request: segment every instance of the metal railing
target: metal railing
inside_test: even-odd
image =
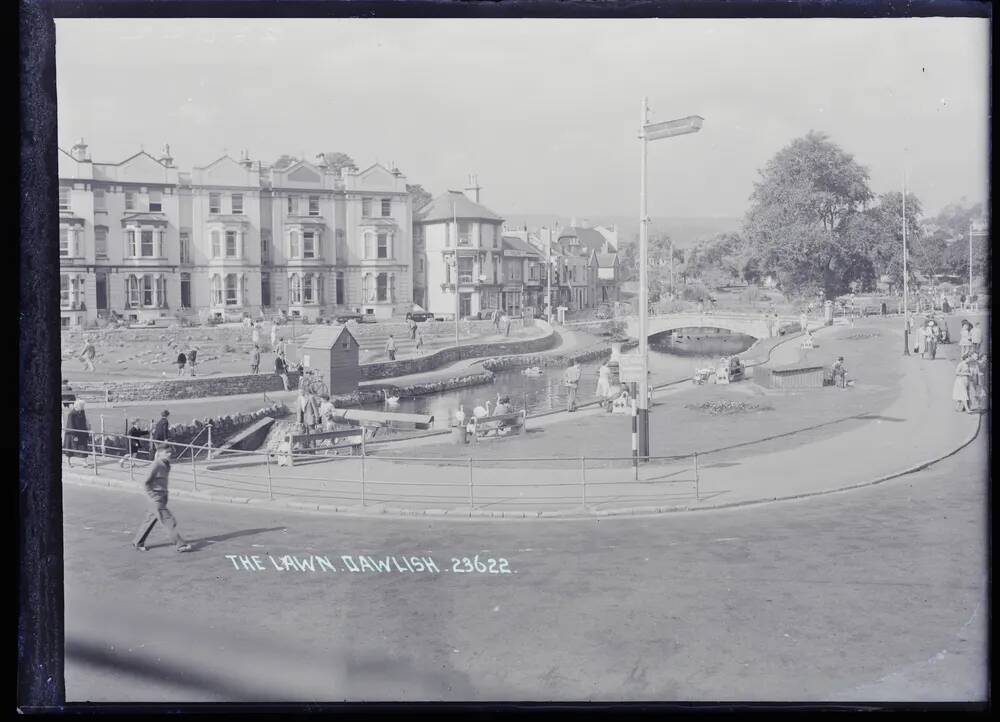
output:
[[[318,447],[309,453],[296,449],[286,452],[228,450],[211,460],[198,458],[211,447],[117,435],[128,445],[134,439],[171,449],[175,486],[189,481],[193,490],[219,494],[303,502],[312,507],[330,503],[364,507],[394,505],[404,508],[440,508],[452,510],[552,511],[581,510],[589,512],[613,508],[661,505],[666,501],[702,500],[698,454],[649,457],[637,464],[632,456],[524,457],[503,458],[388,456],[352,453],[349,445]],[[129,453],[127,448],[108,446],[106,436],[92,431],[75,431],[88,439],[82,447],[64,448],[64,454],[89,458],[95,477]],[[128,478],[137,482],[131,463]],[[312,467],[322,469],[322,473],[310,473]],[[681,485],[689,490],[675,491]]]

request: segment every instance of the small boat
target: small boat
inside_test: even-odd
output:
[[[522,373],[527,376],[540,376],[544,374],[541,368],[537,366],[533,366],[523,370]]]

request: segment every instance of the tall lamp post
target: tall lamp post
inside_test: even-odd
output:
[[[455,304],[455,343],[456,347],[460,345],[459,323],[460,317],[459,269],[458,256],[458,242],[459,236],[458,232],[456,204],[452,197],[453,217],[454,248],[453,265]]]
[[[648,230],[649,219],[647,212],[647,146],[650,141],[698,132],[702,126],[704,119],[697,115],[656,123],[650,123],[647,98],[643,97],[640,129],[641,151],[640,204],[640,238],[639,261],[640,270],[639,329],[639,354],[642,360],[637,406],[637,428],[638,456],[646,459],[649,455],[649,421],[648,416],[649,396],[648,373]]]

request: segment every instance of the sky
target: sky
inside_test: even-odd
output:
[[[929,216],[951,202],[985,202],[988,193],[989,25],[984,19],[740,19],[726,20],[412,19],[248,20],[232,19],[57,19],[58,143],[66,149],[83,136],[95,162],[118,162],[144,148],[155,155],[167,142],[180,169],[206,165],[227,152],[269,162],[283,153],[312,160],[321,151],[346,151],[363,169],[374,162],[395,163],[409,179],[436,194],[466,186],[469,174],[477,174],[484,204],[502,214],[553,214],[594,218],[639,214],[640,104],[646,95],[654,122],[697,114],[705,118],[701,132],[650,143],[648,158],[649,215],[684,217],[742,217],[759,171],[780,148],[811,130],[821,130],[869,169],[875,193],[898,190],[904,173]]]

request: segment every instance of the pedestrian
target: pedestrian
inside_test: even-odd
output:
[[[187,362],[190,376],[194,377],[196,375],[195,373],[196,361],[198,349],[196,346],[192,346],[189,351],[187,355]]]
[[[971,350],[977,354],[981,353],[982,349],[983,334],[981,322],[976,322],[974,326],[970,330],[970,340]]]
[[[95,371],[94,360],[96,354],[96,350],[91,338],[87,336],[84,346],[81,351],[80,358],[85,365],[85,369],[92,372]]]
[[[510,330],[512,321],[511,317],[508,315],[504,315],[504,333],[505,337],[509,337]]]
[[[961,307],[963,310],[967,310],[967,297],[964,292],[960,296],[960,301]]]
[[[77,399],[73,404],[72,408],[67,414],[65,421],[65,428],[64,449],[67,459],[67,466],[72,467],[72,459],[78,456],[83,458],[85,467],[88,453],[88,438],[89,424],[86,417],[84,401]]]
[[[807,313],[803,312],[800,316],[800,331],[805,332],[808,326],[808,317]]]
[[[608,411],[611,408],[610,399],[611,392],[610,373],[610,368],[606,361],[598,368],[598,379],[596,391],[596,395],[602,408],[606,406]]]
[[[581,375],[581,371],[575,358],[570,360],[569,366],[564,373],[563,380],[564,384],[567,388],[567,412],[574,412],[577,410],[576,399],[578,387]]]
[[[319,416],[324,426],[324,430],[329,431],[334,430],[335,423],[333,419],[336,409],[330,398],[329,394],[323,394],[321,397],[322,401],[319,407]]]
[[[274,363],[275,368],[275,372],[282,380],[285,392],[289,390],[289,382],[287,374],[287,367],[282,355],[276,355]]]
[[[169,435],[169,410],[164,409],[161,413],[161,417],[157,422],[152,430],[151,437],[155,448],[166,448]]]
[[[497,332],[499,331],[500,317],[500,313],[499,309],[494,309],[491,314],[491,319],[495,328]]]
[[[423,347],[423,335],[417,330],[415,350],[419,353]]]
[[[270,333],[270,342],[272,351],[276,350],[277,344],[277,333],[278,325],[276,322],[272,322]]]
[[[926,345],[927,351],[931,360],[934,360],[936,356],[936,351],[939,339],[938,328],[935,322],[932,319],[928,324],[929,332],[926,341]]]
[[[417,332],[417,323],[412,317],[408,319],[408,325],[410,333],[410,340],[415,340]]]
[[[396,347],[393,335],[390,334],[387,341],[386,346],[386,352],[388,356],[390,361],[394,361],[396,354]]]
[[[978,311],[978,301],[979,299],[978,294],[973,293],[970,298],[970,311]]]
[[[277,345],[275,351],[280,357],[285,357],[287,349],[287,344],[283,337],[280,337]]]
[[[839,388],[847,388],[846,375],[846,368],[844,364],[844,357],[839,356],[833,365],[832,370],[832,375],[835,386]]]
[[[956,411],[970,411],[970,399],[969,395],[970,379],[970,369],[968,361],[968,354],[963,354],[961,359],[956,368],[955,379],[953,386],[953,400],[956,404]]]
[[[120,461],[120,466],[124,469],[127,463],[134,466],[134,462],[138,457],[139,453],[143,451],[144,442],[142,438],[150,436],[150,431],[139,427],[139,419],[135,419],[130,428],[126,419],[127,430],[126,434],[127,446],[126,453]]]
[[[252,343],[259,346],[260,340],[260,330],[258,321],[252,321]]]
[[[963,319],[961,323],[961,331],[959,345],[960,355],[964,357],[968,355],[972,349],[972,343],[971,336],[972,324],[967,320]]]
[[[251,375],[257,375],[259,371],[260,357],[260,351],[259,344],[255,344],[251,353]]]
[[[925,319],[919,328],[918,339],[917,338],[919,350],[921,358],[925,358],[927,353],[927,341],[929,334],[929,322]]]
[[[133,540],[133,547],[140,551],[148,551],[145,543],[158,520],[167,531],[178,552],[189,552],[193,547],[185,541],[178,532],[175,518],[167,507],[169,475],[171,468],[169,452],[165,447],[157,450],[152,464],[144,484],[150,507],[146,517]]]
[[[969,382],[968,386],[969,392],[969,410],[974,411],[980,408],[979,400],[980,396],[980,379],[981,373],[978,356],[975,352],[971,352],[967,361],[969,369]]]

